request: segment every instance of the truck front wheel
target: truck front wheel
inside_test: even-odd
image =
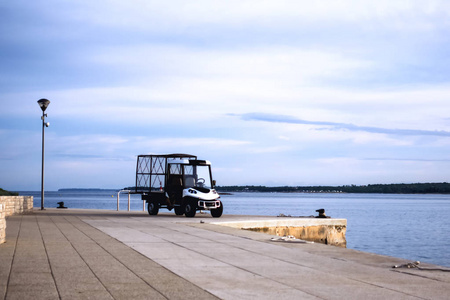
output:
[[[159,204],[156,202],[151,201],[153,202],[148,202],[148,211],[149,215],[157,215],[159,211]]]
[[[188,201],[188,203],[186,203],[184,212],[186,217],[194,217],[196,213],[196,206],[194,202],[195,201]]]
[[[223,207],[222,202],[220,202],[220,206],[219,207],[215,209],[211,209],[211,213],[212,217],[221,217],[221,216],[223,212]]]

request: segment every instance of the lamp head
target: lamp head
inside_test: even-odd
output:
[[[46,99],[41,99],[37,101],[39,105],[43,112],[44,112],[50,103],[50,101]]]

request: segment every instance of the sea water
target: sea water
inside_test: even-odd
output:
[[[224,214],[259,215],[276,216],[280,215],[301,216],[317,215],[315,210],[323,208],[328,216],[347,219],[347,248],[402,258],[409,261],[421,261],[450,267],[450,195],[380,194],[309,193],[255,193],[247,192],[220,196],[224,206]],[[45,207],[57,207],[57,202],[63,201],[65,205],[70,208],[117,210],[117,190],[65,190],[45,192]],[[131,210],[143,210],[143,205],[140,195],[132,194],[130,198]],[[40,192],[20,192],[21,195],[34,195],[34,208],[40,208]],[[128,210],[128,194],[123,192],[120,196],[120,210]]]

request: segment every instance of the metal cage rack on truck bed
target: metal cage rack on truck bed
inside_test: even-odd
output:
[[[166,186],[168,160],[173,159],[181,159],[196,160],[198,156],[186,154],[167,154],[165,155],[138,155],[137,162],[136,172],[136,176],[135,193],[141,194],[151,192],[163,192],[163,187]]]

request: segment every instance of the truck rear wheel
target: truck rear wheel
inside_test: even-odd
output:
[[[149,215],[157,215],[159,211],[159,204],[156,202],[151,201],[153,202],[148,202],[148,211]]]
[[[195,206],[194,201],[188,201],[188,203],[186,203],[184,211],[186,217],[194,217],[196,213],[196,204]]]
[[[185,208],[182,206],[176,206],[174,207],[175,211],[175,214],[178,215],[183,215],[185,212]]]
[[[216,208],[217,209],[212,209],[211,212],[212,217],[221,217],[221,216],[223,212],[223,206],[221,200],[220,202],[220,207]]]

